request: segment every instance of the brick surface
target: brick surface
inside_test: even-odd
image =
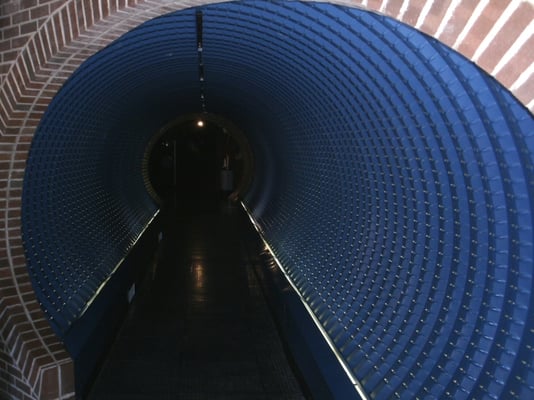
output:
[[[21,8],[25,8],[23,9],[34,7],[39,4],[38,0],[21,0]]]
[[[430,9],[423,22],[420,28],[423,32],[433,36],[435,35],[442,21],[445,17],[447,11],[451,2],[450,0],[448,1],[443,1],[433,2]]]
[[[419,1],[412,5],[414,6],[408,8],[404,14],[402,21],[409,25],[415,25],[424,6],[425,1]]]
[[[50,14],[50,10],[49,5],[45,4],[31,9],[30,14],[31,19],[37,19],[42,17],[46,17]]]
[[[485,51],[479,59],[478,62],[483,68],[489,71],[493,70],[497,64],[514,43],[519,36],[527,27],[532,21],[534,17],[532,10],[533,6],[524,3],[518,7],[499,32],[497,39],[492,46]]]
[[[11,19],[11,23],[14,24],[20,24],[20,23],[28,21],[30,18],[30,14],[29,10],[26,10],[19,12],[12,15]]]
[[[15,13],[20,10],[20,6],[19,2],[18,2],[10,1],[12,2],[7,2],[2,5],[0,5],[0,14],[3,15],[10,15]]]
[[[17,38],[20,34],[20,29],[18,25],[17,26],[13,26],[8,28],[2,29],[2,36],[3,40],[5,40],[13,38]]]
[[[61,389],[63,394],[74,393],[75,389],[74,384],[74,372],[71,364],[61,364],[60,367],[61,385]]]
[[[3,28],[7,27],[11,25],[11,17],[9,16],[0,16],[0,29]]]
[[[13,393],[14,390],[22,396],[32,397],[32,391],[29,385],[24,382],[21,371],[15,367],[16,364],[4,342],[0,338],[0,398],[8,393]]]
[[[530,79],[527,81],[520,87],[515,92],[518,98],[530,99],[532,102],[533,93],[534,95],[534,79]]]
[[[506,7],[507,7],[511,0],[504,0],[497,2],[490,2],[470,30],[468,35],[466,38],[458,48],[458,51],[469,58],[471,58],[480,44],[489,32],[494,23],[498,18]]]
[[[42,371],[41,386],[40,391],[41,398],[46,399],[53,399],[57,398],[61,395],[61,391],[59,377],[59,367],[54,367]]]
[[[35,32],[37,28],[37,22],[35,21],[32,21],[25,23],[20,26],[21,34],[24,35],[26,35]]]
[[[532,60],[530,60],[526,57],[522,57],[521,54],[529,51],[534,48],[534,36],[532,36],[522,45],[522,51],[514,56],[496,76],[498,80],[508,87],[511,87],[524,71],[532,65]]]
[[[25,347],[26,353],[38,358],[31,376],[23,376],[20,366],[6,354],[6,346],[0,341],[0,367],[9,363],[9,370],[21,378],[17,383],[9,383],[0,376],[0,399],[5,393],[22,398],[38,398],[31,392],[28,382],[36,382],[48,360],[46,353],[51,352],[61,365],[61,369],[52,368],[43,373],[49,380],[43,381],[42,390],[54,397],[61,391],[64,395],[74,392],[74,380],[71,361],[49,327],[33,296],[24,262],[24,255],[20,233],[20,213],[23,172],[31,140],[36,127],[51,100],[63,83],[82,62],[115,38],[153,16],[180,7],[177,3],[152,2],[146,5],[143,0],[25,0],[0,1],[0,170],[7,174],[0,178],[1,208],[9,207],[8,216],[9,232],[5,232],[0,243],[0,258],[9,262],[8,268],[0,268],[1,282],[12,282],[12,270],[19,281],[8,287],[3,283],[0,289],[0,315],[18,316],[12,313],[20,302],[25,300],[35,322],[29,325],[20,316],[7,325],[0,321],[0,327],[25,331],[16,342],[18,351]],[[532,5],[525,2],[505,26],[501,35],[480,58],[480,63],[488,70],[493,68],[506,52],[525,26],[533,17]],[[491,1],[458,49],[468,57],[472,56],[510,0]],[[533,62],[531,52],[534,39],[530,38],[510,63],[503,67],[497,78],[509,88]],[[478,1],[464,0],[456,9],[450,22],[439,38],[451,46],[462,31]],[[420,29],[430,34],[435,33],[444,16],[450,1],[434,2]],[[415,25],[426,1],[411,0],[403,21]],[[513,93],[526,104],[533,100],[534,80],[533,77]],[[389,0],[383,13],[392,17],[397,17],[404,2]],[[367,8],[378,11],[383,4],[382,0],[368,0]],[[39,335],[45,338],[46,347],[38,349],[32,347]],[[22,301],[14,285],[19,284],[24,292]],[[119,25],[114,21],[117,8],[120,12]],[[94,23],[109,15],[109,23]],[[11,163],[11,153],[16,147],[15,164]],[[6,246],[10,246],[11,253],[8,260]],[[48,84],[51,73],[57,77]],[[51,18],[51,12],[62,10]],[[30,38],[40,29],[34,40]],[[15,62],[18,68],[11,68]]]

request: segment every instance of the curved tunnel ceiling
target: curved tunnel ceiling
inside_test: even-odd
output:
[[[367,394],[374,398],[528,398],[534,396],[533,203],[534,122],[532,115],[502,87],[461,56],[430,38],[394,20],[369,12],[319,3],[247,1],[204,6],[204,54],[207,110],[232,120],[247,134],[255,154],[256,177],[245,201],[275,252]],[[23,234],[30,273],[37,294],[58,336],[63,337],[158,209],[145,189],[141,169],[144,151],[154,132],[176,117],[200,110],[194,9],[158,17],[133,30],[84,63],[53,100],[34,138],[26,172],[23,197]]]

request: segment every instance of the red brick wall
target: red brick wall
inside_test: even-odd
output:
[[[22,185],[26,157],[36,128],[51,99],[74,70],[86,59],[121,35],[145,21],[162,14],[212,1],[98,0],[0,0],[0,207],[2,230],[0,237],[0,371],[0,398],[65,399],[74,397],[73,367],[71,360],[51,330],[37,302],[27,274],[22,244],[20,214]],[[534,111],[533,47],[534,5],[528,0],[519,1],[505,0],[494,1],[450,0],[356,0],[336,2],[382,13],[413,26],[445,43],[471,59],[511,90],[520,101]]]
[[[3,78],[18,55],[28,40],[47,19],[49,15],[65,2],[61,0],[40,1],[38,0],[7,0],[0,3],[0,28],[1,32],[0,51],[0,76]]]

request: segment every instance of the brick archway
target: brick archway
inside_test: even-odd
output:
[[[0,267],[0,370],[8,371],[9,377],[0,376],[0,391],[5,385],[8,394],[16,398],[66,398],[74,396],[72,361],[49,327],[36,299],[27,274],[20,228],[20,216],[22,185],[26,158],[36,128],[49,103],[65,81],[82,62],[118,37],[142,23],[159,15],[214,1],[182,1],[173,3],[138,0],[57,0],[46,2],[12,0],[0,6],[0,24],[3,40],[0,44],[0,160],[1,164],[3,233],[0,244],[2,263]],[[532,46],[534,26],[534,6],[528,0],[495,2],[483,1],[477,3],[458,0],[447,2],[416,0],[408,1],[362,0],[358,1],[334,1],[340,4],[367,9],[390,16],[431,35],[471,59],[505,86],[530,110],[534,110],[533,54],[528,51]]]

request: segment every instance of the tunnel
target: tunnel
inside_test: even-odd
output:
[[[339,366],[329,385],[346,388],[353,398],[400,399],[430,398],[527,399],[534,397],[534,301],[533,297],[534,123],[532,113],[498,81],[467,58],[436,39],[390,17],[363,9],[326,3],[246,1],[211,4],[157,15],[122,35],[76,68],[47,106],[32,140],[24,175],[21,210],[23,247],[32,287],[52,329],[74,359],[93,365],[94,338],[113,299],[112,281],[132,280],[122,272],[133,253],[155,241],[161,203],[148,176],[150,148],[172,122],[194,114],[226,122],[244,135],[253,159],[252,178],[234,200],[245,210],[297,298]]]
[[[254,168],[252,151],[245,135],[230,121],[221,116],[205,112],[195,113],[181,117],[162,127],[149,143],[145,152],[143,169],[145,178],[145,185],[157,203],[161,205],[174,196],[179,196],[184,206],[207,198],[209,204],[211,198],[221,198],[237,199],[243,196],[251,184]]]

